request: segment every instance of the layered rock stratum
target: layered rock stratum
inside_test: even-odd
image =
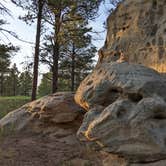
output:
[[[152,0],[138,0],[134,1],[130,0],[124,0],[111,15],[107,18],[107,26],[108,30],[105,45],[99,51],[99,60],[93,72],[83,80],[79,87],[75,96],[75,101],[87,111],[82,124],[77,133],[79,139],[92,147],[92,148],[103,152],[109,154],[109,157],[104,161],[103,165],[114,166],[166,166],[166,143],[165,141],[166,135],[166,79],[160,74],[166,72],[166,35],[165,31],[166,23],[166,1]]]
[[[83,114],[84,110],[74,102],[74,94],[69,92],[62,92],[49,95],[35,101],[28,103],[20,108],[11,112],[4,117],[0,121],[0,165],[3,166],[63,166],[71,165],[74,166],[82,166],[89,165],[102,166],[102,156],[104,157],[108,155],[106,154],[101,155],[100,153],[92,151],[84,145],[80,143],[76,136],[76,133],[81,124],[83,118]]]
[[[99,61],[110,61],[116,57],[113,56],[118,56],[118,51],[121,50],[123,51],[127,59],[131,62],[144,65],[153,68],[158,71],[165,73],[166,71],[166,0],[124,0],[111,15],[107,18],[107,35],[104,47],[99,51],[100,56]]]
[[[136,164],[145,163],[152,163],[155,161],[166,159],[166,144],[165,140],[166,136],[166,79],[154,70],[137,64],[131,64],[127,62],[114,62],[108,63],[104,62],[97,65],[93,72],[83,81],[77,91],[75,98],[76,102],[87,110],[82,124],[77,133],[80,140],[93,144],[90,146],[99,150],[112,154],[116,154],[119,156],[123,156],[125,161],[129,164],[138,163]]]

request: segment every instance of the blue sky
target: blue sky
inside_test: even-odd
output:
[[[35,39],[36,25],[34,24],[31,26],[26,25],[24,22],[18,19],[18,16],[23,15],[24,15],[24,13],[21,8],[19,8],[14,5],[9,1],[11,0],[5,0],[5,4],[3,1],[3,4],[10,10],[13,17],[5,16],[0,16],[0,20],[2,18],[6,19],[9,24],[4,27],[14,32],[22,39],[28,41],[33,42],[34,44]],[[98,14],[98,16],[95,21],[91,21],[90,24],[90,26],[92,26],[94,31],[101,32],[103,32],[97,35],[93,34],[93,39],[94,37],[93,43],[98,49],[102,47],[103,46],[106,34],[106,30],[103,28],[103,24],[106,20],[106,19],[109,14],[109,12],[108,12],[111,7],[111,6],[108,1],[103,5],[101,5]],[[30,59],[26,57],[32,57],[34,52],[34,45],[32,44],[28,44],[20,41],[8,35],[8,39],[2,34],[0,34],[0,38],[2,39],[1,43],[5,43],[6,44],[10,42],[16,46],[18,46],[21,48],[19,52],[12,58],[12,63],[16,63],[19,70],[22,70],[23,66],[24,65],[20,64],[26,60],[30,61]],[[47,70],[49,69],[45,66],[41,66],[39,72],[42,73],[49,71]],[[97,60],[97,56],[96,54],[96,58]]]

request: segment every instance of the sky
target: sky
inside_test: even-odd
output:
[[[36,28],[36,24],[31,24],[33,25],[29,26],[24,22],[18,19],[20,15],[24,16],[24,12],[21,8],[17,7],[13,4],[12,4],[10,0],[0,0],[0,2],[3,1],[2,3],[8,8],[11,12],[12,17],[6,16],[1,16],[0,14],[0,18],[6,19],[9,24],[3,27],[14,32],[23,40],[34,43],[35,41]],[[4,36],[2,33],[0,33],[1,43],[7,44],[10,42],[14,45],[20,47],[20,51],[14,55],[13,54],[12,60],[12,64],[16,63],[19,70],[23,70],[23,66],[22,62],[28,61],[32,61],[33,59],[34,48],[34,44],[30,44],[20,41],[9,35]],[[98,32],[103,32],[98,34],[93,34],[93,43],[99,50],[104,44],[106,33],[106,31],[103,25],[103,24],[106,20],[109,14],[109,9],[110,11],[111,6],[107,0],[106,3],[101,5],[99,9],[98,16],[95,20],[90,22],[90,26],[93,27],[93,31]],[[48,67],[41,65],[39,71],[40,74],[44,73],[48,71]],[[97,54],[96,56],[95,60],[96,58],[97,60]]]

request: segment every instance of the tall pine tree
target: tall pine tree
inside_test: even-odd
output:
[[[66,34],[71,31],[76,31],[70,26],[76,22],[83,20],[94,19],[97,13],[101,0],[95,1],[97,0],[90,0],[92,1],[84,0],[85,1],[79,0],[67,0],[69,1],[63,0],[58,0],[54,1],[52,0],[48,0],[48,5],[53,14],[53,16],[50,22],[54,29],[53,35],[50,38],[51,44],[49,45],[49,49],[52,49],[51,53],[51,57],[50,55],[49,58],[44,58],[46,59],[41,61],[47,61],[51,66],[53,75],[52,82],[52,91],[53,93],[57,91],[58,87],[58,79],[59,73],[58,71],[59,67],[59,63],[61,56],[61,47],[65,42],[69,40],[65,34]],[[50,59],[51,59],[52,64],[50,64]],[[44,54],[42,55],[47,55],[45,54]]]

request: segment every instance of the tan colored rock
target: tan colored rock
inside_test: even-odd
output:
[[[78,132],[78,137],[81,141],[85,141],[91,144],[91,146],[111,154],[116,154],[122,157],[122,160],[118,158],[107,158],[106,163],[111,166],[118,165],[142,165],[152,165],[159,166],[165,164],[166,152],[166,142],[165,144],[166,132],[166,79],[157,72],[144,66],[150,67],[160,72],[166,72],[166,51],[165,47],[166,39],[166,1],[162,0],[161,1],[155,0],[151,1],[143,0],[124,0],[108,18],[107,21],[108,29],[105,44],[99,51],[99,59],[95,68],[91,74],[83,80],[78,89],[75,96],[75,101],[88,111],[85,115],[83,122]],[[143,64],[143,66],[137,64]],[[123,160],[124,162],[120,163]]]
[[[132,100],[139,100],[139,98],[148,97],[156,94],[166,99],[166,83],[165,85],[166,80],[158,73],[154,70],[145,67],[141,65],[131,64],[125,62],[121,63],[115,62],[108,63],[104,63],[98,64],[91,74],[88,75],[81,83],[76,93],[75,97],[75,101],[79,104],[84,108],[88,110],[95,107],[103,109],[102,107],[105,107],[112,103],[121,97],[126,96]]]
[[[67,93],[54,93],[56,94],[46,96],[40,99],[33,102],[27,104],[16,110],[11,112],[5,116],[5,117],[0,120],[0,124],[1,132],[18,131],[19,131],[27,127],[28,129],[37,130],[41,131],[39,130],[46,125],[48,129],[49,126],[54,126],[57,124],[67,124],[71,122],[73,122],[73,126],[74,125],[74,121],[81,115],[80,111],[81,109],[74,101],[74,94],[69,92],[65,92]]]
[[[166,79],[157,72],[144,66],[150,67],[162,73],[166,72],[166,49],[165,45],[166,41],[166,0],[124,0],[108,18],[107,21],[108,29],[105,44],[99,51],[99,59],[97,65],[91,74],[83,80],[79,87],[75,96],[75,101],[81,106],[87,110],[82,124],[77,134],[79,139],[88,143],[93,147],[109,153],[111,155],[104,160],[103,164],[111,166],[120,166],[124,165],[131,166],[159,166],[166,165],[165,159],[166,157],[166,126]],[[137,64],[143,64],[143,66]]]
[[[150,162],[164,159],[166,156],[166,143],[165,145],[166,132],[166,79],[155,71],[142,65],[130,64],[126,62],[121,63],[116,62],[106,63],[98,64],[92,73],[82,82],[75,95],[76,102],[89,111],[85,114],[83,122],[78,132],[78,136],[81,141],[94,142],[93,147],[97,144],[99,149],[103,150],[109,153],[117,154],[126,158],[131,162]]]
[[[119,58],[118,51],[122,50],[124,54],[128,57],[129,62],[139,63],[149,67],[151,67],[161,72],[166,72],[166,0],[126,0],[121,3],[115,11],[108,17],[107,22],[108,27],[107,31],[107,35],[104,47],[100,51],[100,56],[99,61],[101,62],[117,61]]]
[[[103,162],[103,166],[128,166],[128,162],[123,158],[119,157],[116,155],[110,155],[104,159]]]

